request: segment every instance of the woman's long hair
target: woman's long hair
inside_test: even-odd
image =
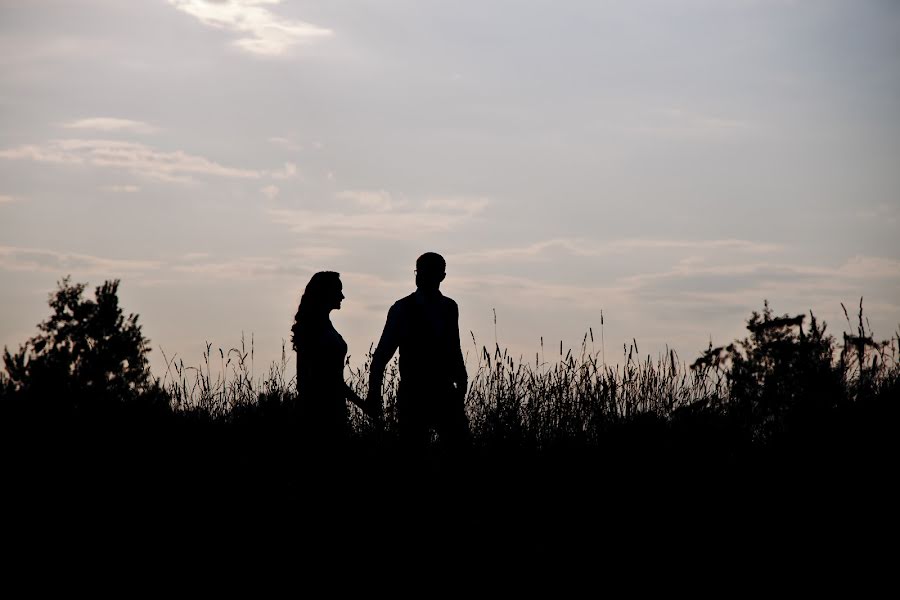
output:
[[[313,318],[317,315],[321,315],[324,311],[323,307],[326,301],[327,293],[340,283],[339,273],[330,271],[322,271],[314,274],[308,283],[301,298],[292,328],[292,345],[297,349],[303,329],[308,328]]]

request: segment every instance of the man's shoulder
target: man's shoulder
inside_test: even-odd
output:
[[[455,310],[453,311],[458,311],[458,306],[456,302],[451,298],[446,296],[442,296],[442,301],[445,308]]]
[[[404,297],[394,302],[390,309],[391,312],[405,312],[413,306],[415,302],[415,291],[407,296]]]
[[[456,302],[451,298],[442,295],[439,300],[439,304],[441,312],[443,312],[445,316],[455,319],[458,315],[458,307]]]
[[[414,292],[396,301],[391,307],[391,312],[398,314],[405,315],[417,310],[417,306],[420,304],[420,300],[416,292]],[[443,295],[439,295],[439,305],[445,310],[453,312],[458,312],[458,305],[453,299]]]

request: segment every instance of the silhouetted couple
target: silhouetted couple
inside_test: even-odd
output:
[[[361,399],[346,383],[343,374],[348,346],[329,320],[330,310],[339,309],[344,296],[339,274],[334,272],[318,272],[311,278],[301,299],[293,328],[293,342],[297,355],[297,386],[305,433],[322,442],[340,441],[349,435],[348,401],[357,405],[368,415],[380,423],[383,413],[382,386],[385,367],[399,348],[400,382],[397,399],[397,422],[401,442],[407,450],[420,450],[427,447],[433,428],[443,444],[450,448],[460,448],[468,443],[469,432],[464,403],[467,386],[467,376],[460,346],[457,303],[442,295],[439,288],[445,277],[446,262],[439,254],[428,252],[417,258],[415,275],[416,291],[394,303],[388,312],[386,324],[372,360],[367,398]]]

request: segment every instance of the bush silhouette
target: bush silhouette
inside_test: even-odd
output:
[[[165,403],[164,397],[150,373],[147,357],[149,340],[143,337],[137,314],[124,315],[117,295],[119,280],[107,281],[95,289],[95,299],[84,298],[85,284],[72,283],[67,276],[58,285],[58,289],[49,297],[50,317],[38,325],[40,333],[28,340],[13,355],[5,347],[3,358],[6,371],[3,383],[3,394],[25,402],[40,403],[45,410],[64,412],[104,411],[114,405],[137,400]]]
[[[820,324],[811,312],[809,328],[804,330],[805,315],[775,317],[766,301],[762,314],[754,311],[747,323],[750,336],[721,348],[710,348],[694,363],[694,367],[709,366],[723,369],[729,382],[730,412],[747,426],[758,441],[767,443],[776,440],[791,429],[793,423],[815,421],[838,405],[842,399],[841,371],[833,360],[835,346],[833,337],[825,333],[826,325]]]

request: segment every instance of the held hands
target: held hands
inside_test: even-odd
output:
[[[383,419],[383,410],[380,395],[373,397],[370,390],[369,397],[364,399],[358,395],[348,386],[346,389],[347,398],[358,407],[370,418],[379,424]]]
[[[383,423],[384,417],[383,403],[380,393],[376,393],[370,390],[364,402],[364,412],[377,423],[379,424]]]

